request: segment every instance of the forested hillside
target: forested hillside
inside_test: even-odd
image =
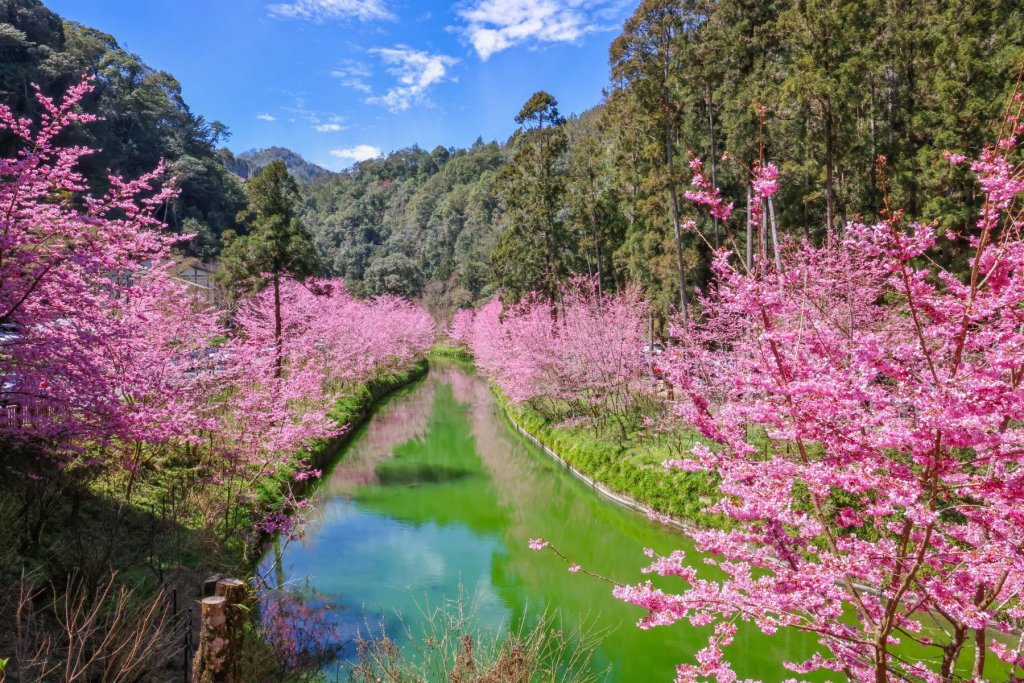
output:
[[[599,272],[605,288],[639,280],[661,311],[680,306],[680,273],[689,296],[707,278],[711,251],[719,245],[747,252],[745,229],[748,191],[754,169],[776,165],[780,191],[765,214],[764,236],[750,235],[750,251],[769,252],[771,222],[777,235],[824,241],[853,219],[878,217],[887,194],[893,205],[905,206],[907,218],[938,222],[943,229],[963,229],[978,206],[977,187],[963,170],[934,162],[945,152],[977,154],[984,140],[992,138],[1024,53],[1024,9],[1016,2],[782,2],[644,0],[610,48],[611,80],[603,102],[595,110],[563,122],[552,97],[550,118],[522,111],[519,131],[504,145],[478,143],[468,151],[406,149],[310,186],[305,214],[328,268],[365,292],[393,291],[426,297],[434,305],[462,304],[498,289],[513,297],[530,290],[551,291],[551,282],[575,273]],[[688,200],[694,157],[703,161],[705,175],[736,208],[729,221],[713,223]],[[709,243],[686,229],[688,219],[697,221]],[[958,253],[941,253],[936,258],[955,265]]]
[[[305,219],[311,228],[322,256],[324,267],[347,280],[355,290],[367,294],[390,292],[416,296],[424,293],[437,304],[442,300],[465,306],[491,290],[491,255],[494,245],[497,199],[494,186],[496,174],[508,158],[508,151],[497,144],[479,142],[468,150],[448,150],[440,146],[429,153],[417,147],[401,150],[382,159],[364,161],[351,170],[315,181],[306,188]]]
[[[154,169],[162,158],[177,181],[181,193],[162,211],[161,219],[178,232],[198,235],[186,248],[197,255],[210,257],[219,251],[222,231],[237,228],[236,214],[246,206],[246,198],[239,181],[227,171],[216,150],[229,136],[225,125],[192,112],[182,97],[180,83],[170,74],[150,68],[137,56],[120,47],[114,37],[73,22],[66,22],[37,0],[0,0],[0,97],[18,116],[36,118],[40,110],[31,85],[36,84],[48,96],[60,95],[87,74],[95,78],[95,90],[86,97],[81,106],[103,118],[100,122],[68,132],[69,142],[86,145],[100,151],[83,160],[83,172],[96,189],[104,189],[108,169],[130,178]],[[0,148],[6,155],[14,151],[15,137],[0,131]]]
[[[205,258],[219,255],[223,231],[245,232],[236,219],[246,200],[240,183],[272,160],[282,160],[304,187],[303,219],[314,235],[325,274],[343,276],[355,292],[423,296],[433,309],[450,310],[498,291],[513,299],[530,290],[550,291],[572,274],[600,273],[603,288],[621,289],[626,282],[640,282],[661,312],[680,307],[706,279],[713,248],[768,254],[773,234],[824,242],[852,219],[877,217],[886,195],[910,217],[956,230],[965,226],[977,205],[977,188],[962,169],[933,163],[945,152],[976,154],[994,129],[1024,53],[1024,10],[1015,2],[957,3],[941,0],[907,3],[794,1],[779,2],[644,0],[609,48],[610,81],[601,103],[581,116],[561,117],[554,94],[539,93],[514,119],[520,128],[507,142],[478,142],[469,149],[409,147],[333,175],[279,146],[235,155],[223,148],[228,129],[190,111],[173,76],[150,68],[106,34],[62,20],[36,0],[0,0],[0,94],[20,115],[34,114],[31,82],[50,94],[62,91],[83,73],[95,74],[97,88],[85,105],[105,120],[74,134],[102,152],[89,159],[86,176],[102,187],[107,167],[129,176],[153,168],[162,157],[179,180],[180,195],[165,208],[165,219],[175,230],[199,235],[186,249]],[[690,200],[693,159],[703,162],[705,176],[736,209],[728,221],[701,218]],[[764,209],[765,227],[746,236],[747,197],[755,169],[777,166],[780,191]],[[955,266],[959,254],[942,252],[934,257]],[[692,219],[708,239],[686,229]]]

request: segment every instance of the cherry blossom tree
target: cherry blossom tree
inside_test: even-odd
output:
[[[134,181],[110,176],[108,193],[93,198],[76,166],[92,150],[61,145],[58,138],[65,129],[97,120],[78,108],[93,84],[87,80],[69,90],[60,103],[39,95],[41,122],[18,119],[0,104],[0,128],[22,144],[15,157],[0,159],[0,393],[0,437],[41,455],[42,471],[63,472],[73,462],[81,470],[127,472],[127,498],[139,476],[165,455],[186,451],[188,461],[206,473],[206,482],[225,488],[228,504],[253,498],[256,482],[285,468],[301,481],[315,474],[301,454],[319,439],[329,438],[346,429],[328,415],[337,398],[380,373],[395,371],[426,352],[434,338],[433,322],[424,311],[394,296],[362,302],[349,295],[340,281],[314,280],[301,284],[283,272],[280,297],[263,292],[240,304],[229,330],[218,321],[220,314],[196,300],[187,286],[171,277],[172,245],[185,238],[169,235],[155,215],[174,191],[155,187],[163,175],[162,166]],[[285,494],[284,507],[266,512],[269,518],[280,520],[302,504]],[[285,316],[278,336],[277,311]]]
[[[218,427],[215,405],[209,398],[217,393],[220,383],[213,346],[227,332],[218,321],[219,314],[193,294],[187,285],[169,277],[170,261],[139,275],[132,287],[108,304],[107,324],[97,337],[96,365],[104,368],[104,390],[119,401],[117,439],[92,445],[91,457],[106,451],[129,475],[129,491],[137,473],[161,454],[165,455],[187,444],[194,446],[204,443],[204,435]]]
[[[480,368],[515,403],[543,397],[556,399],[618,414],[626,412],[648,371],[646,359],[643,354],[644,332],[648,309],[640,290],[632,286],[615,295],[602,295],[595,280],[585,277],[572,280],[562,290],[556,316],[552,317],[550,301],[545,297],[535,293],[503,311],[500,301],[492,300],[473,315],[461,311],[456,317],[450,330],[451,337],[471,349]]]
[[[161,234],[154,211],[172,195],[171,189],[155,190],[162,167],[133,181],[109,177],[109,191],[99,198],[86,194],[86,181],[76,169],[79,160],[92,152],[88,148],[60,146],[57,139],[66,128],[95,121],[96,117],[78,111],[79,102],[93,87],[88,80],[70,89],[60,103],[36,93],[42,114],[40,124],[16,118],[8,107],[0,103],[0,128],[22,144],[15,157],[0,159],[0,313],[3,340],[0,344],[0,398],[7,418],[0,422],[0,434],[18,440],[37,439],[66,446],[84,438],[104,440],[117,432],[126,405],[106,374],[101,347],[118,345],[111,323],[111,304],[137,285],[133,276],[164,257],[175,238]]]
[[[740,269],[726,252],[716,259],[716,284],[703,300],[704,319],[678,331],[684,346],[669,360],[672,376],[686,394],[677,413],[706,437],[689,458],[666,463],[669,467],[717,472],[723,496],[713,509],[735,520],[735,529],[693,532],[697,544],[725,574],[722,580],[703,579],[681,551],[655,558],[645,571],[681,580],[684,589],[676,593],[647,584],[616,587],[615,596],[647,609],[641,629],[684,621],[714,628],[706,647],[678,669],[677,681],[736,680],[726,653],[739,623],[749,622],[767,634],[793,628],[816,634],[822,649],[806,661],[785,663],[793,672],[834,671],[852,680],[948,681],[957,679],[956,659],[973,646],[972,680],[989,675],[991,654],[1017,668],[1024,668],[1020,642],[1024,580],[1024,371],[1024,223],[1018,202],[1024,190],[1024,172],[1019,153],[1024,97],[1017,93],[1002,136],[971,165],[986,200],[973,234],[940,236],[928,225],[908,224],[892,209],[878,225],[851,224],[844,242],[833,247],[790,246],[784,269]],[[938,268],[927,256],[939,242],[964,243],[971,253],[971,270],[963,276]]]
[[[216,439],[223,469],[218,478],[241,477],[243,489],[249,496],[259,479],[285,470],[294,472],[294,478],[300,482],[320,475],[300,454],[310,451],[317,441],[341,435],[349,426],[337,422],[330,411],[339,399],[380,374],[399,370],[426,353],[436,336],[431,316],[406,300],[390,296],[361,301],[350,295],[340,280],[310,279],[304,281],[282,278],[278,292],[269,288],[240,303],[234,316],[235,338],[223,349],[229,360],[219,378],[231,387],[221,407]],[[263,532],[291,531],[298,520],[293,513],[303,510],[305,503],[286,491],[283,508],[264,510],[258,527]],[[280,336],[274,323],[280,310]]]

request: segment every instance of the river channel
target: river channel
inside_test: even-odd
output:
[[[542,614],[556,615],[563,625],[581,624],[603,636],[594,657],[607,682],[672,681],[677,663],[693,661],[694,652],[706,643],[707,631],[683,624],[643,631],[634,626],[643,611],[612,598],[610,585],[585,575],[569,573],[566,564],[550,553],[528,549],[529,538],[546,538],[576,562],[604,576],[624,582],[646,581],[644,547],[663,554],[682,547],[694,563],[702,562],[685,537],[597,495],[515,431],[493,399],[486,383],[467,366],[439,361],[424,380],[388,399],[348,444],[311,499],[315,513],[302,538],[268,553],[262,568],[276,582],[312,589],[332,606],[328,614],[343,650],[338,670],[354,655],[356,638],[379,636],[381,627],[401,645],[407,644],[406,633],[422,634],[426,613],[450,600],[461,599],[478,629],[491,633],[533,622]],[[815,650],[815,642],[801,633],[782,633],[768,637],[749,627],[741,630],[729,654],[739,676],[774,682],[793,676],[779,662],[804,659]]]

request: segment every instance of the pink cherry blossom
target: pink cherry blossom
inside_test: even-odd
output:
[[[719,188],[713,186],[705,177],[702,161],[695,157],[690,161],[690,167],[693,172],[692,184],[695,189],[686,192],[684,196],[691,201],[708,207],[710,214],[726,223],[731,215],[733,207],[732,203],[726,204],[722,198]]]
[[[548,542],[541,539],[530,539],[528,543],[529,548],[534,551],[540,551],[549,546]]]
[[[684,622],[716,629],[693,663],[680,664],[677,681],[736,680],[727,656],[735,624],[745,622],[769,635],[793,628],[815,634],[823,650],[804,661],[786,663],[793,672],[838,671],[851,680],[949,680],[957,655],[976,644],[975,677],[985,678],[985,650],[1014,663],[1021,657],[992,633],[1019,642],[1020,614],[1013,613],[1024,592],[1024,391],[1020,388],[1024,372],[1024,245],[1019,202],[1024,186],[1015,125],[1013,131],[971,163],[985,199],[976,232],[965,240],[972,266],[965,275],[944,271],[923,257],[942,240],[929,226],[902,224],[898,213],[879,225],[847,225],[845,240],[833,246],[788,245],[783,270],[748,273],[723,253],[714,262],[715,282],[701,299],[702,318],[674,331],[682,342],[662,361],[686,397],[675,406],[680,420],[697,428],[709,443],[695,447],[691,459],[666,462],[667,466],[716,472],[723,496],[711,509],[734,520],[732,529],[692,531],[696,544],[726,575],[713,581],[693,573],[679,553],[656,559],[646,571],[679,580],[678,590],[643,584],[615,588],[616,597],[644,608],[641,629]],[[920,654],[894,653],[897,642],[917,641]]]

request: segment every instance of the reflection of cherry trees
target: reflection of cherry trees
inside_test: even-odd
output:
[[[387,403],[375,412],[373,417],[346,452],[343,463],[332,471],[324,486],[324,492],[328,495],[351,491],[357,486],[377,483],[376,465],[391,457],[394,448],[398,445],[421,436],[425,433],[435,390],[436,381],[431,377],[424,381],[400,400]]]
[[[269,656],[262,657],[258,664],[260,680],[320,681],[323,670],[337,660],[341,652],[341,637],[336,623],[331,617],[331,612],[341,608],[326,597],[309,589],[270,591],[260,598],[259,632],[269,649]]]

